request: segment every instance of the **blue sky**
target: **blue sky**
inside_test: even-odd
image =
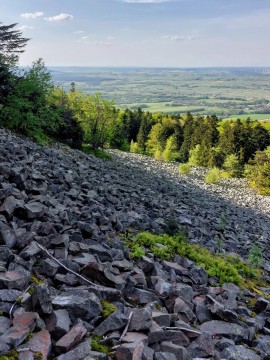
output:
[[[5,24],[16,23],[26,37],[32,38],[20,60],[20,65],[28,65],[40,57],[44,59],[47,66],[73,65],[80,66],[138,66],[183,67],[232,66],[270,66],[270,0],[76,0],[0,0],[0,21]]]

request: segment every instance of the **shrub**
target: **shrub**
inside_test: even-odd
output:
[[[248,259],[248,263],[254,267],[258,268],[259,267],[262,265],[262,249],[258,246],[255,243],[250,250],[249,253]]]
[[[186,163],[184,164],[180,164],[178,170],[179,168],[179,172],[182,174],[186,175],[190,173],[191,169],[190,165]]]
[[[188,163],[193,166],[198,166],[200,165],[199,160],[200,149],[201,147],[200,145],[196,145],[196,147],[190,150],[189,153],[189,158]]]
[[[131,140],[130,147],[130,152],[133,153],[139,153],[139,148],[138,143],[133,141],[134,140]]]
[[[221,178],[220,174],[220,170],[216,167],[215,167],[209,171],[206,175],[205,178],[205,182],[211,184],[217,184],[219,183]]]
[[[154,235],[150,233],[144,232],[135,236],[135,238],[127,243],[132,252],[135,249],[141,248],[143,247],[149,249],[149,252],[162,259],[169,259],[176,254],[188,258],[206,270],[209,276],[215,276],[219,278],[219,284],[223,284],[225,282],[232,282],[239,285],[244,284],[247,279],[253,279],[252,286],[256,286],[255,280],[260,280],[260,272],[250,265],[245,263],[238,258],[226,255],[225,257],[220,254],[214,255],[208,250],[196,244],[194,245],[187,243],[187,238],[185,233],[181,232],[174,236],[170,236],[166,234],[158,235]]]
[[[245,168],[245,174],[249,181],[251,187],[255,188],[258,193],[262,195],[270,195],[270,146],[268,146],[266,150],[262,151],[257,151],[254,160],[249,163]]]
[[[229,177],[235,177],[237,178],[242,176],[243,170],[238,158],[235,154],[229,154],[225,159],[223,166]]]

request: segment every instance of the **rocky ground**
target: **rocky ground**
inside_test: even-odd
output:
[[[147,157],[113,151],[111,161],[97,159],[64,147],[41,147],[24,138],[19,138],[0,128],[0,357],[15,348],[19,359],[56,359],[61,360],[100,359],[137,360],[226,359],[251,360],[270,358],[270,304],[268,299],[231,284],[215,287],[209,285],[207,272],[186,259],[177,256],[168,261],[161,261],[148,254],[134,264],[118,234],[144,230],[160,233],[171,218],[188,231],[190,241],[199,243],[214,251],[218,246],[222,251],[238,253],[245,259],[254,243],[263,249],[265,276],[269,278],[270,199],[253,194],[244,180],[223,179],[221,185],[206,185],[203,180],[204,170],[194,168],[192,174],[185,176],[178,173],[176,164],[166,164]],[[112,352],[111,356],[95,350],[93,336],[99,336],[100,343],[109,345]],[[115,304],[115,310],[107,318],[104,314],[105,301]]]

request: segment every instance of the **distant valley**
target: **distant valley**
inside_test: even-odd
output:
[[[249,116],[253,119],[263,120],[270,119],[270,68],[128,68],[68,67],[50,67],[54,81],[68,91],[71,82],[75,82],[76,88],[90,94],[98,92],[107,99],[114,99],[117,107],[135,109],[139,107],[146,111],[155,112],[178,113],[183,114],[189,111],[194,115],[215,114],[222,118],[245,118]]]

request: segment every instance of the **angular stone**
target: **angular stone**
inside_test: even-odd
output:
[[[21,291],[10,289],[3,289],[1,290],[0,291],[0,301],[7,302],[15,302],[17,298],[21,296]]]
[[[25,217],[28,219],[38,219],[42,217],[44,215],[45,209],[44,205],[40,203],[34,202],[33,203],[29,203],[24,205],[25,212],[24,213]]]
[[[89,263],[82,268],[80,273],[84,276],[94,280],[96,280],[100,282],[109,286],[113,286],[120,290],[123,290],[125,286],[126,282],[124,280],[121,276],[115,276],[112,272],[108,267],[108,265],[99,263]]]
[[[13,248],[17,241],[17,237],[15,231],[8,226],[7,224],[0,222],[0,243],[7,245],[9,249]]]
[[[171,318],[170,314],[168,314],[161,312],[154,311],[153,313],[152,311],[152,318],[159,326],[164,327],[169,327],[171,322]]]
[[[242,327],[240,325],[216,320],[211,320],[213,321],[206,322],[201,325],[200,329],[202,333],[206,332],[213,336],[219,335],[227,337],[237,342],[243,342],[248,341],[249,337],[249,333]]]
[[[194,341],[193,341],[187,349],[188,353],[190,354],[192,358],[204,358],[206,357],[213,356],[215,351],[214,342],[210,334],[206,333],[200,336]]]
[[[117,360],[135,360],[141,359],[141,354],[143,346],[143,344],[139,343],[135,342],[137,343],[128,343],[122,344],[116,349],[116,353],[115,355]],[[139,356],[135,353],[139,351],[140,355]]]
[[[71,320],[79,318],[86,321],[90,321],[99,315],[102,309],[101,303],[95,294],[87,291],[78,290],[76,293],[63,293],[59,295],[52,298],[52,302],[53,306],[57,309],[66,309],[69,313]]]
[[[198,266],[195,266],[194,268],[193,266],[188,275],[190,277],[194,284],[198,285],[202,285],[207,284],[208,280],[208,275],[206,271],[202,268]]]
[[[54,310],[53,313],[46,319],[46,323],[48,331],[52,334],[55,339],[57,340],[65,335],[69,330],[71,323],[71,321],[69,317],[68,311],[64,309]]]
[[[83,338],[86,334],[87,330],[82,323],[78,323],[77,325],[73,326],[67,334],[66,334],[56,342],[55,346],[58,353],[62,353],[67,352],[80,343]]]
[[[148,309],[133,309],[132,312],[133,312],[130,323],[128,329],[130,331],[139,331],[148,330],[151,325],[151,311]]]
[[[167,297],[171,294],[173,286],[172,284],[160,278],[159,278],[156,284],[155,285],[155,291],[163,297]]]
[[[138,262],[137,264],[139,268],[141,268],[144,272],[146,274],[150,273],[153,270],[154,266],[154,260],[146,256],[142,256]]]
[[[163,352],[167,352],[171,353],[175,355],[177,360],[191,360],[191,358],[188,354],[187,350],[182,346],[177,345],[170,342],[162,342],[161,345],[161,351]]]
[[[148,337],[148,343],[151,344],[152,344],[165,340],[165,332],[156,322],[152,320],[151,327],[149,328]]]
[[[134,288],[130,295],[129,294],[128,299],[135,303],[139,305],[143,305],[151,302],[158,301],[159,303],[159,299],[158,296],[149,291],[136,288]]]
[[[24,290],[29,282],[30,280],[30,272],[26,271],[27,270],[23,271],[19,269],[20,270],[8,271],[4,272],[6,273],[0,273],[0,287],[4,287],[9,289],[13,289]]]
[[[175,294],[179,297],[184,298],[182,299],[189,301],[190,303],[193,299],[194,295],[192,287],[186,284],[181,284],[177,283],[174,288],[173,293],[174,294]]]
[[[227,360],[260,360],[261,358],[260,356],[256,354],[253,350],[247,348],[242,345],[236,345],[228,347],[222,351],[221,356],[223,358]]]
[[[0,336],[6,332],[11,326],[11,320],[3,316],[0,316]]]
[[[190,308],[184,301],[184,300],[180,298],[176,298],[178,299],[175,299],[174,309],[174,313],[176,313],[180,314],[181,318],[183,318],[184,321],[189,322],[194,322],[196,321],[196,317],[192,310]]]
[[[155,352],[154,359],[157,360],[177,360],[177,358],[175,354],[167,352]]]
[[[128,343],[133,343],[140,342],[147,346],[148,343],[148,336],[143,333],[137,332],[127,332],[122,341]]]
[[[127,324],[128,320],[127,316],[122,313],[118,311],[109,315],[101,324],[97,326],[93,332],[94,335],[101,336],[105,335],[107,332],[121,329]]]
[[[260,354],[262,358],[265,358],[270,357],[270,336],[268,335],[261,335],[255,339],[252,344],[253,346],[254,347],[260,351]]]
[[[35,287],[36,291],[36,296],[39,304],[44,314],[51,314],[53,310],[51,300],[51,295],[47,284],[45,282],[44,284],[38,285]]]
[[[54,359],[58,360],[81,360],[83,359],[91,353],[91,351],[90,340],[87,339],[81,343],[76,347],[68,352],[59,356]]]
[[[15,196],[8,196],[0,207],[0,214],[2,214],[9,220],[12,216],[16,207],[17,201],[14,197]]]
[[[195,338],[201,335],[201,332],[197,330],[196,330],[190,326],[190,325],[185,322],[181,320],[179,320],[175,322],[175,327],[176,325],[179,329],[180,330],[185,333],[188,338]]]
[[[169,270],[174,270],[176,274],[176,275],[180,275],[180,276],[184,274],[182,273],[186,273],[186,269],[178,264],[173,262],[167,261],[163,261],[163,264],[166,270],[171,271]]]
[[[222,304],[217,301],[212,297],[210,295],[206,295],[209,305],[208,304],[208,309],[215,315],[221,319],[230,322],[237,322],[238,318],[238,317],[237,313],[231,310],[226,308],[226,306]]]
[[[42,330],[36,333],[33,333],[33,335],[29,342],[28,341],[27,346],[31,351],[36,352],[42,354],[42,360],[47,360],[49,355],[50,355],[51,349],[51,338],[49,332],[45,329]]]

